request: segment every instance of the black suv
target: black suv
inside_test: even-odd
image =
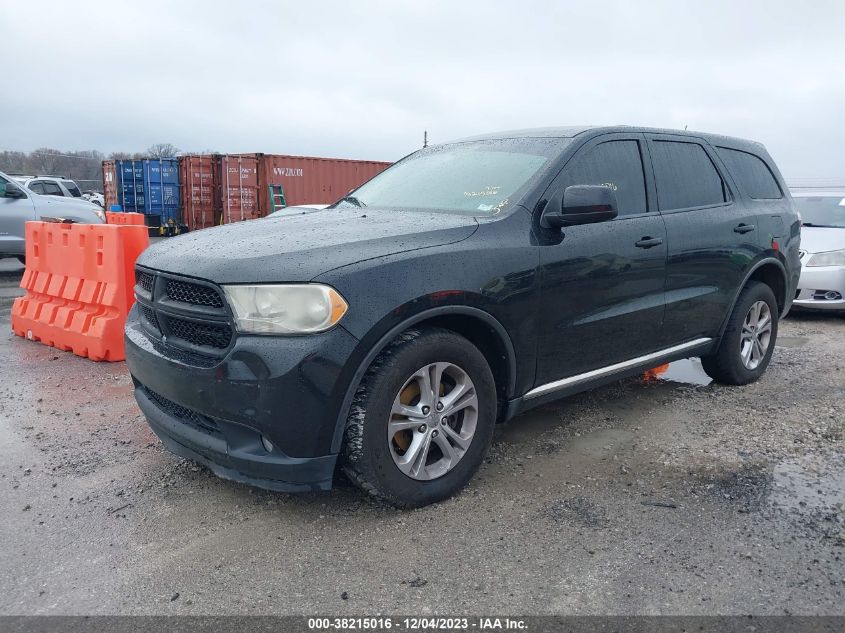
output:
[[[278,491],[328,490],[338,464],[362,489],[400,507],[420,506],[453,495],[475,474],[491,442],[494,425],[534,406],[678,359],[700,355],[707,373],[721,383],[740,385],[756,380],[765,371],[774,350],[779,318],[789,309],[798,283],[800,220],[779,172],[762,145],[734,138],[665,130],[613,127],[543,129],[488,135],[424,149],[410,155],[323,212],[223,226],[164,241],[147,250],[137,262],[137,299],[126,326],[126,353],[138,403],[158,436],[171,451],[204,464],[219,476]]]

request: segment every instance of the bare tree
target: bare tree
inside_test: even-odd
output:
[[[158,143],[150,146],[147,150],[148,155],[153,158],[171,158],[176,157],[180,150],[170,143]]]

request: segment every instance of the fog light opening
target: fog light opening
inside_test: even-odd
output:
[[[827,300],[839,300],[843,297],[842,296],[839,292],[835,291],[829,291],[824,295]]]
[[[269,453],[269,452],[273,452],[274,448],[273,444],[264,436],[262,434],[260,437],[263,448]]]

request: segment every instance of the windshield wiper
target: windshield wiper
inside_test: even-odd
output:
[[[820,224],[809,222],[802,222],[802,226],[814,227],[817,228],[845,228],[845,227],[837,225]]]
[[[338,202],[348,202],[360,208],[367,206],[367,205],[354,196],[347,196],[343,198]]]

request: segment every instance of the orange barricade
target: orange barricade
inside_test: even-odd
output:
[[[144,214],[131,212],[106,212],[106,217],[108,224],[123,225],[145,225]]]
[[[14,334],[95,360],[119,361],[124,359],[123,331],[126,317],[134,299],[134,264],[138,256],[149,244],[147,227],[134,225],[74,224],[27,222],[25,231],[26,243],[26,268],[20,286],[26,290],[25,296],[15,299],[11,315],[11,325]]]

